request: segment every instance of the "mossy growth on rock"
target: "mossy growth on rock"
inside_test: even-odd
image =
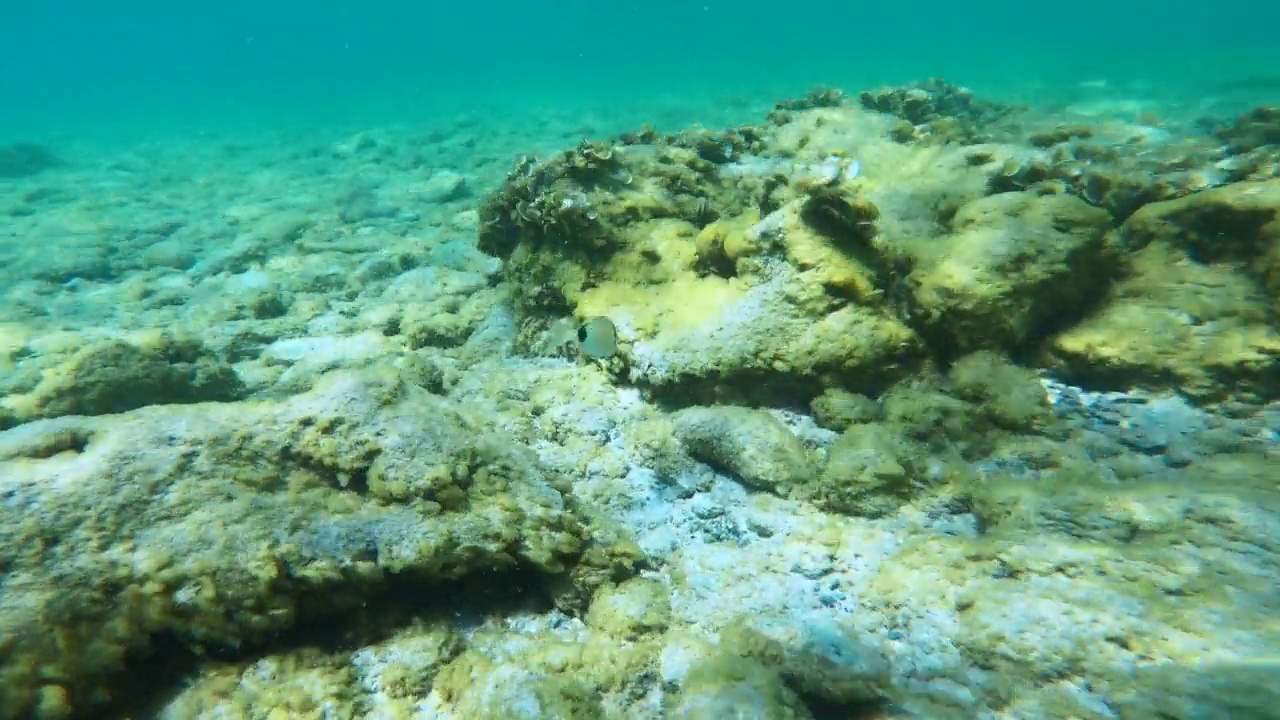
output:
[[[949,369],[948,386],[951,395],[971,403],[976,407],[983,426],[980,430],[991,428],[1012,433],[1039,434],[1052,430],[1056,422],[1047,402],[1045,390],[1036,373],[1026,368],[1014,364],[998,353],[983,351],[961,358]]]
[[[842,431],[854,424],[873,422],[883,416],[879,404],[865,395],[848,391],[840,388],[829,388],[811,402],[810,409],[815,419],[820,426],[831,430]]]
[[[950,221],[951,233],[945,243],[917,247],[909,278],[912,324],[928,337],[935,352],[952,357],[981,348],[1014,351],[1039,341],[1052,329],[1085,315],[1121,268],[1120,251],[1109,239],[1110,215],[1070,195],[1042,195],[1026,192],[988,196],[962,206]]]
[[[586,142],[544,161],[522,160],[501,190],[483,201],[480,246],[503,259],[518,320],[517,350],[536,352],[550,324],[610,317],[619,343],[607,370],[674,404],[803,405],[830,388],[876,396],[932,359],[944,366],[974,351],[987,350],[1080,373],[1081,367],[1106,376],[1096,333],[1071,343],[1056,341],[1108,302],[1139,256],[1139,224],[1118,232],[1117,226],[1151,205],[1182,198],[1188,204],[1160,220],[1186,230],[1178,251],[1210,267],[1239,263],[1270,300],[1280,283],[1263,178],[1274,163],[1231,169],[1244,155],[1269,152],[1268,112],[1254,112],[1247,124],[1263,144],[1224,161],[1219,141],[1201,136],[1174,137],[1142,122],[1088,123],[987,101],[937,79],[913,86],[865,92],[856,105],[825,91],[781,104],[765,124],[716,130],[695,127],[665,136],[646,126],[608,143]],[[1256,176],[1254,206],[1220,213],[1192,202],[1197,196],[1221,197],[1212,185]],[[1229,361],[1259,367],[1270,340],[1251,334],[1248,352]]]
[[[1093,130],[1089,126],[1080,124],[1065,124],[1051,129],[1034,133],[1029,137],[1029,141],[1034,147],[1047,148],[1079,138],[1088,138],[1093,136]]]
[[[584,527],[560,478],[545,472],[531,451],[444,398],[429,394],[387,368],[327,374],[311,391],[279,402],[152,406],[112,416],[42,419],[0,434],[0,490],[14,501],[0,507],[0,567],[7,569],[0,605],[7,635],[0,658],[0,719],[15,720],[46,704],[44,687],[61,684],[77,713],[93,718],[116,686],[113,679],[135,654],[159,648],[178,661],[209,649],[235,654],[335,617],[350,618],[353,609],[393,589],[465,593],[459,579],[516,578],[554,596],[551,578],[575,573],[569,582],[588,598],[604,583],[626,579],[626,558],[639,555],[621,531]]]
[[[945,375],[924,375],[897,385],[881,398],[885,423],[939,455],[957,454],[968,461],[985,457],[1006,440],[1020,436],[1060,436],[1062,431],[1048,404],[1044,387],[1035,373],[994,352],[978,352],[962,358],[953,364]]]
[[[725,654],[753,660],[776,672],[814,709],[821,707],[834,715],[838,711],[854,716],[877,711],[891,692],[889,664],[880,651],[860,640],[852,629],[830,621],[796,622],[788,619],[755,617],[739,619],[729,623],[719,634],[719,648]]]
[[[768,116],[768,121],[772,124],[778,125],[787,123],[794,117],[794,113],[819,108],[841,107],[845,100],[845,95],[840,89],[821,86],[810,91],[800,98],[788,98],[777,102]]]
[[[508,176],[502,189],[481,202],[478,242],[481,249],[505,260],[504,270],[516,288],[515,305],[520,320],[535,319],[538,331],[554,319],[574,314],[580,292],[600,284],[625,265],[628,276],[663,270],[680,248],[636,241],[646,224],[667,221],[698,229],[716,220],[728,209],[746,204],[735,179],[719,175],[712,148],[732,154],[736,143],[744,148],[752,141],[739,132],[713,138],[689,133],[675,138],[652,138],[653,144],[632,145],[585,142],[544,162],[525,157]]]
[[[897,384],[878,401],[840,391],[829,391],[815,401],[815,408],[829,408],[838,415],[825,419],[843,428],[840,437],[829,447],[819,472],[808,482],[796,485],[790,494],[831,512],[868,517],[883,517],[913,503],[946,497],[969,480],[970,464],[1007,452],[1023,455],[1049,450],[1068,433],[1049,405],[1042,384],[1034,371],[1015,365],[998,353],[979,352],[960,359],[944,374],[924,374]]]
[[[988,185],[990,193],[1031,191],[1043,194],[1069,193],[1108,211],[1118,224],[1146,204],[1181,197],[1210,188],[1221,175],[1230,180],[1243,180],[1258,168],[1243,160],[1230,167],[1215,167],[1216,154],[1207,148],[1199,147],[1163,151],[1148,159],[1123,152],[1103,139],[1071,141],[1062,135],[1076,132],[1075,139],[1085,130],[1075,127],[1064,129],[1058,128],[1033,134],[1028,142],[1058,142],[1046,152],[1020,154],[1003,160],[990,177]]]
[[[871,200],[840,185],[825,184],[811,189],[806,195],[801,211],[802,218],[812,226],[827,235],[845,241],[856,249],[863,249],[877,233],[875,222],[879,217],[879,209]]]
[[[236,400],[244,395],[245,387],[230,365],[210,352],[198,341],[165,334],[159,334],[133,341],[109,340],[88,345],[60,364],[47,370],[39,383],[28,393],[10,396],[3,401],[11,415],[22,420],[70,415],[99,415],[123,412],[144,406]]]
[[[525,237],[546,241],[556,240],[588,250],[606,248],[611,241],[606,223],[601,222],[600,210],[591,203],[586,193],[604,186],[614,190],[627,182],[626,175],[616,174],[622,167],[612,147],[585,141],[579,146],[543,163],[531,157],[522,158],[507,177],[502,191],[486,198],[480,209],[479,247],[484,251],[500,257],[508,257],[519,239]]]
[[[757,660],[724,653],[696,664],[690,669],[678,693],[669,700],[667,717],[686,718],[690,720],[721,720],[728,717],[755,717],[776,720],[813,720],[814,716],[797,693],[787,686],[778,673]]]
[[[1232,184],[1175,200],[1145,205],[1113,234],[1117,244],[1129,250],[1123,275],[1100,307],[1078,323],[1055,335],[1045,347],[1042,362],[1073,382],[1102,387],[1140,387],[1156,390],[1175,390],[1199,402],[1216,402],[1231,398],[1256,401],[1280,396],[1280,336],[1275,325],[1276,309],[1280,302],[1280,180]]]
[[[1215,136],[1227,143],[1226,151],[1234,155],[1244,154],[1268,146],[1280,146],[1280,106],[1260,106],[1241,114],[1229,125],[1215,129]]]
[[[938,77],[902,87],[887,87],[860,93],[859,100],[864,108],[901,117],[906,124],[905,128],[894,132],[894,139],[903,142],[957,142],[969,144],[989,141],[990,137],[985,131],[985,126],[1000,118],[1019,111],[1020,108],[979,99],[970,89],[954,86]]]
[[[826,462],[817,479],[797,489],[795,497],[812,502],[827,511],[866,517],[881,517],[896,511],[933,483],[928,473],[928,467],[919,459],[928,457],[923,447],[889,426],[881,424],[859,424],[850,426],[829,450]]]

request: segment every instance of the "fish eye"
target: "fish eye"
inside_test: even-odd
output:
[[[588,329],[586,324],[578,326],[577,333],[577,337],[579,342],[581,343],[586,341],[588,336]]]

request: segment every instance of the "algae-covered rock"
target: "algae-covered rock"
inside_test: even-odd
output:
[[[841,431],[854,424],[874,421],[880,417],[881,409],[875,401],[864,395],[836,388],[830,388],[813,400],[811,406],[814,417],[820,426],[832,430]]]
[[[3,401],[14,415],[24,420],[72,415],[99,415],[123,412],[144,406],[233,400],[245,394],[244,386],[230,365],[206,350],[200,342],[160,335],[137,342],[114,340],[98,342],[85,347],[60,364],[45,370],[39,384],[27,394],[9,396]]]
[[[916,459],[923,455],[921,449],[887,426],[878,424],[849,426],[828,452],[828,459],[817,479],[797,490],[797,495],[833,512],[873,517],[889,514],[911,500],[914,494],[926,486],[926,477]]]
[[[921,447],[911,455],[930,456],[936,460],[982,460],[1005,445],[1022,447],[1038,438],[1059,438],[1065,432],[1050,409],[1044,387],[1034,373],[1013,364],[998,354],[982,351],[957,360],[946,376],[924,376],[895,385],[881,399],[885,426],[901,437]],[[941,466],[935,466],[930,475],[941,471]]]
[[[981,99],[968,89],[952,85],[940,78],[933,78],[926,81],[902,87],[883,87],[873,91],[863,91],[858,99],[865,108],[897,116],[903,119],[903,127],[895,131],[894,138],[901,142],[914,142],[918,141],[975,143],[984,141],[988,136],[988,126],[1001,118],[1017,112],[1018,108]]]
[[[610,518],[581,508],[586,516],[585,521],[591,528],[590,536],[584,539],[577,561],[566,573],[550,580],[547,587],[557,607],[575,614],[583,613],[601,588],[611,587],[626,580],[635,574],[637,568],[643,561],[644,555],[626,528]]]
[[[1280,106],[1257,106],[1235,118],[1233,122],[1214,131],[1217,137],[1227,143],[1227,151],[1233,154],[1243,154],[1269,146],[1280,146]]]
[[[803,444],[782,422],[766,411],[729,406],[687,408],[675,414],[673,418],[675,435],[695,457],[729,473],[750,487],[785,494],[789,489],[809,483],[814,473],[812,463]]]
[[[0,493],[10,500],[0,507],[0,634],[9,640],[0,663],[0,718],[24,718],[52,678],[65,685],[76,713],[87,713],[104,699],[105,679],[123,669],[125,655],[145,649],[159,633],[191,653],[207,647],[245,648],[304,622],[340,613],[403,575],[443,583],[475,571],[519,567],[547,574],[564,572],[581,551],[583,531],[560,492],[527,452],[443,400],[379,372],[331,375],[306,394],[278,403],[150,407],[119,416],[38,420],[0,434]]]
[[[1131,217],[1118,231],[1126,246],[1134,250],[1159,242],[1184,251],[1192,261],[1205,265],[1237,265],[1266,292],[1272,303],[1280,304],[1280,179],[1271,181],[1236,183],[1174,200],[1147,205]]]
[[[963,453],[968,443],[978,439],[973,437],[987,428],[978,428],[974,421],[977,413],[973,404],[945,392],[937,378],[925,378],[897,384],[880,399],[884,412],[884,423],[911,440],[922,443],[935,452],[954,446]]]
[[[403,612],[392,611],[384,604],[374,601],[350,618],[341,631],[349,643],[368,643],[353,650],[351,645],[336,648],[307,645],[285,648],[257,657],[253,656],[203,665],[185,677],[182,686],[163,700],[163,706],[146,715],[161,720],[183,720],[207,717],[286,719],[330,715],[338,717],[363,717],[372,706],[386,718],[412,717],[415,707],[431,689],[435,676],[462,651],[459,635],[447,621],[415,621],[391,631],[407,621]],[[404,603],[417,618],[423,611],[423,598],[405,597]]]
[[[1126,275],[1109,294],[1105,305],[1082,322],[1054,337],[1047,349],[1051,366],[1077,381],[1107,387],[1134,386],[1177,390],[1206,402],[1230,397],[1269,398],[1280,392],[1280,337],[1276,331],[1275,311],[1280,294],[1280,181],[1236,184],[1179,199],[1144,206],[1116,232],[1121,243],[1134,250]]]
[[[1272,720],[1280,716],[1280,663],[1272,661],[1236,662],[1232,661],[1152,664],[1137,669],[1132,687],[1121,693],[1114,704],[1125,716],[1187,719],[1219,717],[1228,718],[1256,718]]]
[[[636,578],[598,594],[593,601],[586,619],[588,625],[614,637],[632,639],[651,633],[664,631],[671,622],[670,603],[667,596],[669,591],[665,585],[650,579]]]
[[[844,385],[875,392],[905,374],[922,354],[918,338],[883,301],[892,270],[876,240],[879,208],[858,181],[857,159],[841,152],[862,130],[861,122],[878,129],[885,120],[855,108],[823,107],[805,112],[831,112],[831,119],[799,117],[763,132],[741,128],[712,138],[694,131],[671,138],[631,138],[617,148],[592,142],[542,162],[521,161],[501,191],[486,198],[481,211],[480,248],[503,258],[505,276],[513,283],[521,347],[535,348],[546,327],[571,315],[579,321],[606,316],[616,325],[620,342],[617,367],[636,383],[685,403],[727,401],[743,404],[807,401],[826,387]],[[825,134],[808,140],[800,128],[816,128]]]
[[[693,221],[714,219],[719,197],[731,189],[728,183],[715,177],[712,164],[700,158],[695,150],[667,145],[616,146],[585,141],[577,147],[545,161],[524,157],[508,175],[502,190],[485,198],[480,207],[479,248],[508,260],[507,273],[520,280],[546,266],[526,254],[514,255],[520,246],[535,247],[564,263],[599,262],[624,245],[618,231],[636,222],[660,218],[680,218]],[[527,296],[523,299],[537,305],[537,297]]]
[[[667,716],[697,720],[721,720],[727,718],[740,718],[744,720],[812,720],[813,716],[798,695],[788,687],[778,673],[757,661],[726,653],[693,666],[669,708]]]
[[[416,707],[427,716],[444,720],[585,720],[634,716],[624,709],[649,692],[647,685],[653,679],[654,644],[646,642],[619,642],[618,638],[585,632],[551,633],[544,631],[515,637],[486,629],[473,639],[478,647],[465,652],[442,668],[432,684],[431,692]]]
[[[984,420],[1001,430],[1024,433],[1036,433],[1046,429],[1054,422],[1044,387],[1034,372],[1014,364],[1001,355],[988,351],[981,351],[959,359],[948,372],[949,389],[952,395],[978,406]]]
[[[1272,579],[1277,541],[1272,531],[1280,507],[1274,491],[1275,473],[1263,456],[1226,456],[1166,475],[1115,483],[1099,478],[1096,467],[1084,464],[1039,484],[1015,477],[990,477],[973,485],[973,508],[985,526],[984,540],[965,549],[969,562],[987,570],[967,582],[955,600],[966,630],[958,641],[985,666],[1000,670],[1002,686],[1014,692],[1059,671],[1090,675],[1109,688],[1115,703],[1137,717],[1234,717],[1245,708],[1256,708],[1268,694],[1260,675],[1241,671],[1246,664],[1263,668],[1280,635],[1261,618],[1272,616],[1279,608]],[[1230,615],[1233,630],[1226,630],[1210,619],[1218,613]],[[1138,661],[1140,675],[1133,677],[1135,660],[1163,658],[1162,662]],[[929,551],[919,546],[915,563]],[[1081,632],[1065,632],[1067,624]],[[1274,676],[1274,667],[1261,674]]]
[[[777,672],[806,699],[817,699],[833,710],[837,707],[849,713],[871,710],[885,698],[889,689],[889,663],[879,651],[863,642],[849,629],[828,621],[806,622],[792,618],[751,618],[732,623],[720,632],[719,646],[724,653],[755,660]]]
[[[1049,365],[1065,378],[1094,387],[1174,389],[1200,401],[1214,401],[1236,396],[1243,399],[1275,396],[1280,372],[1280,337],[1269,323],[1268,304],[1257,285],[1231,268],[1196,263],[1179,250],[1156,244],[1139,251],[1132,260],[1130,275],[1115,287],[1101,310],[1053,338],[1047,348]]]
[[[265,718],[269,720],[320,716],[355,717],[361,700],[356,669],[313,647],[285,655],[265,657],[242,668],[234,664],[217,665],[206,670],[154,716],[158,720],[179,720],[198,717]]]
[[[916,251],[916,265],[909,278],[914,306],[912,312],[918,326],[933,339],[936,347],[962,352],[983,348],[1012,349],[1043,336],[1050,330],[1083,314],[1117,273],[1119,257],[1104,239],[1111,222],[1109,214],[1072,196],[1005,193],[980,199],[961,207],[952,220],[950,235]]]
[[[832,272],[832,265],[814,270],[808,278],[798,278],[789,266],[771,262],[756,284],[709,277],[676,282],[661,288],[650,288],[651,301],[630,293],[624,307],[606,286],[586,297],[586,307],[607,309],[623,333],[644,334],[629,345],[627,377],[661,395],[683,402],[731,402],[739,404],[776,404],[807,401],[827,386],[845,386],[859,392],[876,393],[917,366],[922,354],[921,341],[907,325],[887,311],[835,299],[820,283]]]
[[[467,655],[446,668],[438,678],[438,688],[434,696],[441,699],[434,704],[432,717],[462,720],[593,720],[604,718],[596,687],[586,679],[571,673],[533,669],[514,663],[498,664],[478,656]]]

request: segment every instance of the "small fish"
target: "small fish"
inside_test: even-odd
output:
[[[594,317],[586,321],[578,327],[577,334],[578,345],[583,354],[595,359],[606,359],[613,356],[617,351],[617,334],[615,325],[607,317]]]

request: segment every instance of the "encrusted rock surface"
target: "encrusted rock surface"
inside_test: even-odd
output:
[[[1276,717],[1280,550],[1276,135],[1273,108],[1211,122],[1002,105],[937,80],[848,97],[833,89],[774,104],[761,123],[664,132],[596,127],[581,143],[577,116],[545,120],[557,133],[535,139],[457,118],[429,130],[379,130],[249,148],[200,144],[53,167],[0,184],[6,226],[0,261],[0,717],[430,718],[437,720],[536,718],[1159,718]],[[601,316],[616,325],[620,343],[610,357],[556,356],[564,331]],[[530,126],[525,112],[492,122]]]
[[[56,686],[77,706],[111,699],[105,682],[125,668],[124,661],[159,637],[190,649],[252,645],[296,625],[340,616],[400,578],[445,582],[471,572],[523,568],[562,574],[583,550],[583,529],[562,494],[527,452],[478,426],[450,403],[391,377],[334,375],[310,392],[280,403],[152,407],[103,418],[68,417],[29,423],[0,436],[0,514],[4,575],[0,583],[0,622],[6,642],[3,717],[15,717]]]

